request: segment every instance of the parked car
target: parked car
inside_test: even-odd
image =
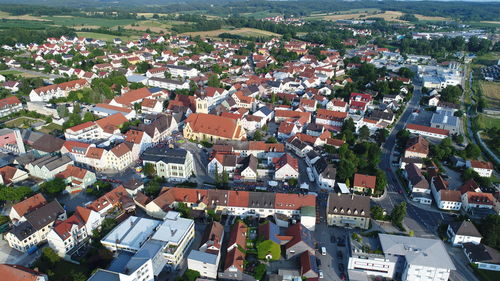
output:
[[[331,243],[335,243],[336,241],[336,237],[333,235],[331,235],[331,240],[330,238]]]
[[[344,272],[344,267],[343,263],[338,263],[338,268],[340,272]]]
[[[322,270],[319,270],[318,273],[319,273],[319,277],[320,279],[324,278],[324,275]]]
[[[346,274],[345,273],[341,273],[340,275],[340,279],[342,280],[346,280],[347,278],[346,279]]]
[[[344,258],[343,257],[343,255],[342,251],[339,250],[337,253],[337,257],[340,259]]]
[[[317,264],[319,266],[321,266],[321,260],[318,258],[316,258]]]
[[[325,247],[321,247],[321,253],[322,255],[326,255],[327,251],[326,253],[326,248]]]
[[[345,245],[345,241],[344,238],[340,238],[340,236],[337,243],[337,246],[342,247],[346,246]]]

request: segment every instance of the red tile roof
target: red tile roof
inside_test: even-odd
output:
[[[236,120],[229,118],[208,114],[198,113],[190,114],[185,123],[189,125],[193,132],[206,134],[231,139],[238,136],[242,129]]]
[[[493,168],[493,164],[490,162],[481,161],[477,160],[470,160],[471,167],[474,168],[483,169],[487,169],[492,170]]]
[[[359,187],[366,188],[375,189],[376,183],[376,178],[377,177],[368,175],[360,174],[355,174],[354,177],[354,182],[353,186],[355,187]]]
[[[21,217],[30,212],[47,204],[47,202],[43,195],[40,193],[38,193],[16,204],[12,207],[17,213],[20,217]]]
[[[406,129],[411,130],[421,131],[430,133],[443,135],[447,136],[449,135],[449,131],[444,129],[435,128],[421,125],[413,124],[407,124],[406,127]]]
[[[43,276],[45,275],[36,271],[19,265],[7,264],[0,264],[0,275],[2,278],[2,280],[17,281],[37,281],[39,276]]]

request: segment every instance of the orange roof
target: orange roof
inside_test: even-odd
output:
[[[246,249],[246,241],[248,228],[245,224],[245,223],[240,220],[239,220],[232,226],[231,230],[230,235],[228,242],[228,246],[231,246],[235,244],[239,246],[244,249]]]
[[[366,188],[375,189],[376,183],[376,177],[362,174],[355,174],[354,177],[354,187],[359,187]]]
[[[17,281],[37,281],[39,276],[43,276],[45,275],[36,271],[19,265],[7,264],[0,264],[0,276],[2,276],[2,280]]]
[[[421,125],[413,124],[407,124],[406,128],[409,130],[413,130],[426,132],[443,135],[449,136],[449,131],[444,129],[435,128]]]
[[[468,192],[467,193],[468,203],[472,204],[489,205],[493,205],[494,203],[494,198],[492,194],[490,193],[474,192],[470,191]]]
[[[19,99],[15,96],[11,96],[0,100],[0,108],[4,108],[11,105],[15,104],[19,104],[21,103]]]
[[[83,123],[69,128],[65,130],[71,130],[69,131],[77,132],[81,130],[83,130],[87,128],[95,125],[95,123],[91,121],[90,121]]]
[[[145,132],[141,131],[132,129],[125,133],[125,141],[136,144],[140,144],[142,140],[144,133]]]
[[[471,167],[474,168],[483,169],[487,169],[492,170],[493,168],[493,164],[490,162],[481,161],[477,160],[470,160]]]
[[[74,152],[73,149],[76,148],[82,148],[87,149],[90,145],[89,143],[79,142],[80,141],[66,140],[63,145],[68,151],[73,152]]]
[[[72,165],[68,165],[66,169],[55,176],[65,179],[68,178],[73,177],[77,179],[83,179],[87,173],[88,172],[90,172],[88,170]]]
[[[275,166],[275,170],[278,170],[288,164],[289,165],[294,169],[297,171],[299,170],[298,164],[298,160],[289,154],[288,153],[284,153],[279,159],[278,157]]]
[[[86,156],[87,158],[100,159],[101,159],[104,152],[104,149],[95,147],[89,147],[88,152],[87,150]]]
[[[408,145],[406,149],[406,151],[408,151],[425,154],[427,155],[429,152],[429,144],[427,140],[421,136],[419,136],[415,138],[409,140]]]
[[[228,206],[241,207],[248,207],[249,205],[249,201],[250,193],[245,191],[228,191],[228,198],[229,198],[228,202]]]
[[[50,91],[59,88],[63,90],[67,90],[70,89],[75,88],[77,84],[81,86],[86,85],[88,85],[88,81],[84,79],[77,79],[79,80],[75,80],[62,83],[40,87],[34,90],[37,94],[44,92]]]
[[[238,249],[238,247],[234,247],[231,251],[227,252],[225,263],[224,270],[226,270],[232,266],[237,268],[239,271],[243,272],[243,266],[245,259],[245,254]]]
[[[147,89],[149,88],[144,87],[139,89],[133,90],[130,91],[125,93],[120,96],[114,98],[114,100],[118,103],[129,106],[132,104],[150,96],[151,96],[151,92]]]
[[[98,103],[100,104],[96,104],[95,107],[98,107],[112,110],[117,111],[123,112],[128,114],[129,113],[133,110],[132,109],[116,106],[108,104],[102,103]]]
[[[190,115],[186,120],[186,122],[194,132],[202,133],[231,139],[234,137],[238,137],[238,133],[239,133],[241,129],[236,120],[229,118],[208,114],[200,113],[195,113]]]
[[[2,177],[4,185],[5,184],[10,184],[12,181],[12,179],[15,175],[18,169],[14,167],[10,166],[5,166],[0,168],[0,176]]]
[[[275,208],[278,209],[299,210],[303,207],[308,206],[316,207],[316,196],[314,195],[291,194],[285,193],[276,193],[275,198]]]
[[[108,133],[112,133],[122,125],[128,121],[122,113],[117,113],[101,119],[100,119],[94,122],[103,130],[103,131]]]
[[[146,98],[142,101],[141,106],[144,107],[153,108],[155,106],[157,102],[159,102],[158,100],[147,98]]]
[[[131,151],[128,145],[124,142],[125,143],[120,143],[120,144],[114,147],[109,151],[113,153],[114,153],[116,157],[120,158],[122,156]]]
[[[121,185],[105,194],[88,205],[87,206],[88,209],[98,212],[106,207],[110,205],[116,205],[120,203],[120,201],[121,197],[125,196],[129,197],[128,193],[122,185]]]
[[[316,118],[331,120],[337,120],[342,121],[347,117],[347,113],[346,112],[342,112],[334,111],[323,109],[318,109],[317,112]]]
[[[12,207],[17,213],[20,217],[22,217],[26,214],[46,204],[47,202],[43,195],[40,193],[38,193],[16,204]]]

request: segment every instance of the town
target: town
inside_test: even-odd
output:
[[[0,236],[0,276],[6,280],[68,281],[237,280],[293,281],[298,280],[456,280],[487,281],[500,279],[500,202],[498,97],[500,90],[500,44],[498,30],[465,25],[456,29],[441,29],[429,23],[412,24],[414,15],[404,14],[394,24],[395,32],[386,32],[378,17],[387,11],[359,19],[342,16],[325,22],[341,40],[332,42],[309,33],[302,39],[287,33],[257,38],[227,32],[208,36],[151,30],[125,40],[119,36],[99,40],[79,33],[60,34],[28,42],[4,42],[0,47]],[[251,22],[256,26],[279,26],[286,31],[305,29],[317,23],[301,15],[272,15]],[[157,13],[151,20],[162,21]]]

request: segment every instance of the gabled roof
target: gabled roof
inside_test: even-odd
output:
[[[35,210],[48,203],[44,197],[41,193],[38,193],[12,206],[19,216],[22,217],[26,214]]]
[[[133,103],[137,102],[150,96],[151,96],[151,91],[150,93],[149,89],[144,87],[139,89],[133,90],[130,91],[125,93],[120,96],[114,98],[115,101],[120,104],[124,105],[129,106]]]
[[[460,222],[452,222],[450,223],[450,227],[456,235],[468,236],[475,237],[482,237],[478,230],[477,229],[472,222],[468,221],[464,221]]]
[[[297,171],[299,171],[299,167],[298,160],[289,154],[288,153],[284,153],[280,158],[278,158],[275,164],[275,169],[276,171],[288,164],[290,167]]]
[[[0,264],[0,276],[2,276],[2,280],[17,281],[38,281],[40,276],[44,276],[46,275],[36,271],[19,265],[11,264]]]
[[[242,129],[236,120],[219,116],[209,114],[199,113],[196,113],[189,115],[185,122],[189,125],[194,132],[202,133],[210,135],[218,136],[230,139],[237,136]]]
[[[243,249],[246,249],[246,243],[248,228],[245,224],[245,223],[240,220],[239,220],[232,226],[228,242],[228,246],[231,246],[236,244],[237,246]]]
[[[406,151],[409,151],[424,154],[428,155],[429,151],[429,144],[427,140],[421,136],[420,135],[414,138],[413,138],[408,141]]]
[[[375,189],[376,185],[376,176],[371,176],[369,175],[359,174],[358,173],[354,175],[354,182],[353,186],[355,187],[359,187],[366,188]]]
[[[310,249],[314,249],[314,245],[312,233],[305,227],[300,223],[295,223],[297,224],[292,225],[287,228],[285,232],[287,236],[291,236],[292,238],[285,246],[286,250],[292,247],[301,242],[310,247]]]
[[[116,129],[120,128],[120,126],[128,121],[125,116],[121,113],[117,113],[101,119],[100,119],[94,122],[105,132],[108,133],[113,133]]]

